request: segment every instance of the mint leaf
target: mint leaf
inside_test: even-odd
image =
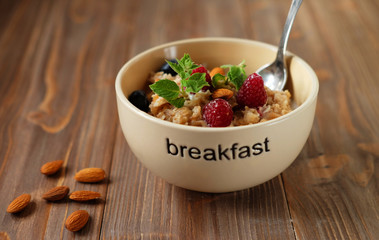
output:
[[[219,73],[218,73],[216,74],[212,77],[212,84],[214,88],[217,88],[222,86],[225,85],[227,79],[225,78],[227,77]]]
[[[165,60],[170,66],[181,78],[181,88],[173,81],[166,79],[160,80],[149,86],[153,92],[167,100],[171,104],[176,107],[179,108],[183,106],[185,101],[188,97],[188,92],[192,92],[196,93],[200,91],[204,86],[209,86],[205,78],[205,73],[196,73],[191,75],[193,69],[200,67],[194,63],[188,54],[184,54],[184,56],[180,60],[176,59],[177,63]]]
[[[179,64],[166,60],[166,61],[175,72],[178,73],[183,71],[183,69]]]
[[[238,91],[242,85],[245,79],[245,77],[243,73],[239,67],[233,66],[232,66],[229,71],[227,75],[229,79],[235,86],[237,90]]]
[[[166,79],[162,79],[149,86],[151,90],[161,97],[165,98],[167,100],[172,100],[177,99],[180,93],[180,91],[179,87],[174,81]]]
[[[186,71],[190,71],[198,67],[198,65],[194,64],[194,63],[191,58],[189,54],[183,54],[185,55],[181,58],[183,59],[178,60],[178,64]]]
[[[182,96],[181,98],[179,98],[172,100],[168,100],[166,99],[168,102],[177,108],[179,108],[183,107],[185,100]]]
[[[184,54],[184,56],[179,60],[177,59],[178,64],[174,63],[168,63],[174,71],[178,73],[178,74],[182,79],[186,79],[190,77],[192,70],[198,67],[199,66],[195,64],[190,57],[189,54]]]
[[[189,72],[183,71],[179,73],[178,73],[182,80],[185,79],[189,78],[191,74]]]
[[[227,74],[229,81],[235,86],[237,91],[239,90],[246,78],[247,78],[246,73],[244,68],[246,67],[245,62],[245,60],[238,65],[224,65],[220,67],[223,68],[229,68],[229,70]]]
[[[235,65],[225,64],[227,65],[223,65],[219,67],[221,68],[230,68]]]
[[[189,54],[184,54],[184,56],[179,60],[180,59],[176,59],[178,63],[174,63],[170,61],[166,60],[166,61],[175,72],[183,79],[185,79],[189,77],[193,69],[197,68],[199,66],[195,64],[194,63],[190,57]]]
[[[246,67],[245,60],[243,60],[240,64],[236,65],[234,65],[228,64],[220,66],[222,68],[228,68],[235,67],[239,67],[244,74],[246,74],[245,71],[244,67],[245,68]]]
[[[200,91],[204,86],[209,86],[209,85],[205,78],[205,73],[194,73],[194,74],[190,76],[187,80],[182,80],[181,82],[183,87],[186,87],[185,91],[187,92],[191,92],[196,93]]]
[[[166,79],[162,79],[149,86],[156,94],[165,99],[171,104],[176,107],[179,108],[183,107],[185,100],[183,97],[179,97],[180,92],[180,88],[179,87],[174,81]]]

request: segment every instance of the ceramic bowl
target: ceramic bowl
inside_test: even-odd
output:
[[[265,43],[248,40],[229,38],[201,38],[178,41],[158,46],[145,51],[132,58],[122,67],[117,76],[115,84],[119,117],[123,133],[133,153],[145,167],[171,184],[188,189],[204,192],[227,192],[245,189],[260,184],[273,178],[286,169],[297,157],[304,145],[309,135],[313,122],[319,85],[316,74],[308,64],[300,58],[292,54],[286,55],[286,60],[289,71],[289,78],[286,87],[292,94],[292,100],[296,107],[291,113],[266,122],[251,125],[234,127],[218,128],[187,126],[158,119],[138,109],[128,101],[127,96],[134,91],[145,87],[150,73],[158,70],[166,59],[181,58],[185,53],[189,53],[194,62],[206,65],[208,69],[225,64],[237,64],[245,59],[247,74],[252,73],[262,65],[272,61],[275,57],[277,47]]]

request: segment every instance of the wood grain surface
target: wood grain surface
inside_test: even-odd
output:
[[[315,69],[320,81],[320,89],[314,124],[307,143],[293,164],[279,176],[254,188],[232,193],[210,194],[190,191],[170,185],[144,168],[135,158],[123,136],[118,121],[114,83],[117,72],[126,61],[141,51],[166,42],[188,38],[216,36],[252,39],[277,45],[291,0],[211,0],[207,1],[173,0],[106,0],[93,1],[87,0],[0,0],[0,240],[19,239],[378,239],[379,233],[379,105],[379,14],[379,2],[375,0],[354,1],[350,0],[304,0],[293,27],[288,46],[289,50],[303,58]],[[45,202],[41,196],[53,186],[68,185],[72,191],[89,190],[100,192],[103,199],[86,203],[78,203],[66,200],[55,203]],[[87,167],[101,167],[108,173],[106,181],[94,184],[77,183],[73,177],[77,171]],[[73,233],[64,228],[65,218],[77,209],[87,210],[91,219],[81,231]],[[32,194],[32,201],[25,210],[17,214],[6,213],[6,209],[11,200],[24,193]],[[50,178],[38,171],[45,162],[64,159],[64,168]]]

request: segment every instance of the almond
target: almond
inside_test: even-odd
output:
[[[57,201],[62,199],[66,197],[69,192],[69,187],[65,186],[58,186],[49,190],[43,194],[42,198],[48,201]]]
[[[223,98],[228,100],[229,99],[233,96],[233,91],[230,90],[225,88],[219,88],[221,89],[216,89],[212,94],[212,98],[214,99],[219,98]]]
[[[89,215],[87,211],[83,210],[78,210],[74,212],[66,219],[65,226],[68,230],[74,232],[78,231],[84,227],[88,221],[89,219]]]
[[[71,193],[69,197],[72,200],[81,202],[86,201],[88,201],[100,198],[101,196],[101,194],[97,192],[91,191],[76,191],[72,193]]]
[[[57,172],[62,166],[64,162],[63,160],[56,160],[54,161],[48,162],[43,165],[40,170],[42,174],[49,175],[51,175]]]
[[[224,75],[225,75],[225,73],[224,69],[219,67],[214,67],[216,68],[213,68],[209,74],[213,79],[213,76],[219,73],[219,74]]]
[[[31,199],[31,195],[29,194],[23,194],[13,200],[9,205],[7,209],[7,212],[11,213],[15,213],[19,212],[25,208],[29,203]]]
[[[80,182],[85,182],[90,183],[102,181],[105,177],[105,172],[103,169],[99,168],[86,168],[81,170],[75,174],[75,179]]]

